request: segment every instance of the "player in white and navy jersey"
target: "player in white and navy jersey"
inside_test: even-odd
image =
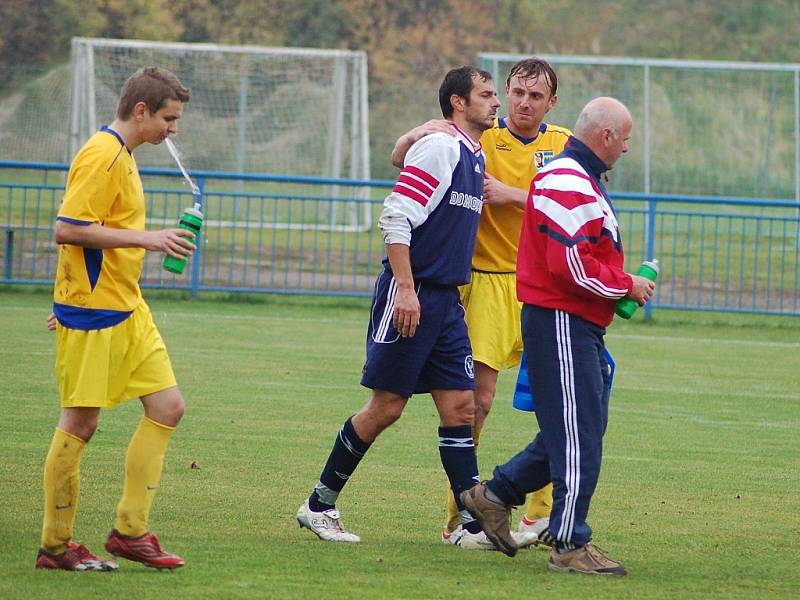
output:
[[[457,286],[470,281],[471,261],[482,203],[484,160],[480,145],[453,123],[457,137],[440,134],[429,136],[413,146],[402,172],[392,192],[387,198],[379,222],[388,246],[396,245],[383,260],[384,269],[376,282],[367,342],[367,355],[362,384],[373,389],[387,390],[406,398],[415,393],[429,392],[433,389],[474,390],[474,376],[469,342],[458,295],[453,293]],[[395,324],[395,308],[407,304],[413,294],[425,307],[425,319],[410,336],[410,328],[405,336]],[[410,271],[413,277],[413,289],[399,290],[403,277],[395,277],[391,254],[397,251],[408,254]]]
[[[600,177],[626,152],[633,122],[626,106],[611,98],[595,98],[583,108],[564,152],[542,169],[533,180],[525,210],[517,267],[517,294],[522,303],[522,331],[532,395],[536,398],[536,415],[540,430],[533,442],[506,463],[496,467],[491,480],[464,493],[470,510],[475,502],[485,510],[472,510],[487,528],[487,534],[501,537],[510,536],[507,521],[511,505],[521,504],[528,493],[553,480],[553,506],[547,530],[554,542],[549,564],[551,570],[625,576],[625,568],[591,544],[592,530],[587,521],[590,502],[598,481],[602,456],[602,443],[608,419],[609,373],[604,353],[605,329],[613,319],[615,302],[629,296],[642,305],[653,295],[654,282],[623,271],[623,250],[616,215]],[[499,524],[494,531],[490,523]]]
[[[342,426],[319,480],[307,501],[298,510],[297,521],[325,541],[359,542],[361,538],[343,529],[335,504],[339,493],[376,437],[399,418],[412,393],[431,393],[440,416],[439,443],[441,460],[456,495],[479,483],[478,470],[471,430],[474,419],[474,374],[471,351],[457,286],[469,281],[477,228],[483,201],[484,157],[479,141],[481,133],[492,125],[499,103],[490,75],[469,66],[449,71],[438,92],[443,115],[450,122],[457,135],[435,134],[422,139],[409,149],[402,172],[386,201],[379,221],[388,253],[376,282],[367,337],[367,356],[361,383],[374,391],[368,403]],[[478,522],[461,506],[465,544],[492,546]]]

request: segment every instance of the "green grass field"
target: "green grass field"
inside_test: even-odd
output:
[[[148,295],[189,407],[172,444],[150,522],[167,548],[184,556],[188,566],[173,573],[156,572],[126,561],[115,574],[34,571],[42,514],[41,470],[59,408],[52,369],[54,340],[44,326],[50,303],[48,292],[0,287],[0,354],[2,423],[0,433],[0,544],[2,560],[0,598],[467,598],[796,598],[800,593],[800,389],[800,322],[797,318],[657,312],[654,321],[615,322],[607,337],[618,366],[602,473],[590,515],[597,543],[627,565],[628,578],[600,578],[547,572],[547,552],[527,549],[511,559],[499,553],[462,551],[439,543],[444,477],[438,459],[435,410],[428,396],[413,397],[403,418],[379,439],[343,493],[339,505],[348,527],[363,537],[362,545],[325,544],[295,524],[294,513],[316,480],[340,424],[368,398],[359,384],[368,306],[364,300],[278,297],[181,299],[176,295]],[[84,458],[76,539],[100,553],[120,492],[126,443],[141,414],[138,401],[105,413]],[[528,442],[536,430],[534,417],[510,408],[514,374],[506,371],[501,378],[495,408],[481,439],[480,465],[484,476]]]

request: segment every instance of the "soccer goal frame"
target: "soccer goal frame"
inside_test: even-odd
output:
[[[370,153],[368,116],[367,55],[361,51],[223,45],[73,37],[71,60],[72,77],[69,149],[71,157],[101,124],[111,122],[122,82],[140,66],[156,65],[171,69],[192,92],[192,98],[179,127],[179,141],[189,169],[242,174],[266,174],[360,180],[370,180]],[[331,201],[318,223],[309,223],[310,228],[333,227],[339,230],[363,230],[371,227],[371,206],[366,202]],[[136,153],[139,166],[175,168],[166,152],[144,148]],[[350,193],[341,194],[348,186],[330,185],[331,199],[346,196],[363,199],[368,189],[352,187]],[[280,227],[286,223],[274,222],[269,226]]]

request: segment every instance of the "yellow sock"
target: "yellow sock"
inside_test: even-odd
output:
[[[446,513],[446,520],[445,527],[448,532],[454,531],[460,524],[460,515],[459,515],[453,492],[448,481],[447,490]],[[482,428],[482,426],[473,426],[473,438],[476,454],[478,449],[478,442]]]
[[[538,490],[533,492],[528,495],[528,499],[526,507],[525,518],[530,521],[534,521],[540,518],[549,517],[552,509],[552,496],[553,486],[551,482]]]
[[[87,442],[76,436],[56,428],[46,460],[43,479],[45,496],[44,519],[41,541],[41,548],[53,554],[59,554],[65,552],[67,545],[72,539],[73,529],[79,496],[80,482],[80,461]]]
[[[117,515],[115,527],[123,536],[138,537],[147,533],[149,512],[161,477],[165,452],[175,428],[158,423],[144,416],[130,442],[127,453],[124,488],[122,497],[117,507]]]

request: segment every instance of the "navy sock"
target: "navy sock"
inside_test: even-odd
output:
[[[314,512],[321,512],[335,508],[335,504],[329,504],[321,501],[318,493],[316,487],[309,497],[309,508]]]
[[[474,519],[471,521],[463,523],[463,515],[462,518],[462,527],[472,534],[476,534],[483,530],[478,520]]]
[[[467,510],[461,501],[460,493],[470,488],[480,482],[471,425],[451,427],[439,427],[439,450],[442,464],[450,482],[455,497],[456,505],[459,511],[464,528],[472,533],[476,533],[481,530],[480,526]]]
[[[337,435],[332,449],[318,482],[309,498],[309,505],[311,509],[317,512],[334,508],[337,497],[367,451],[371,444],[361,440],[354,430],[351,417],[343,425]]]

